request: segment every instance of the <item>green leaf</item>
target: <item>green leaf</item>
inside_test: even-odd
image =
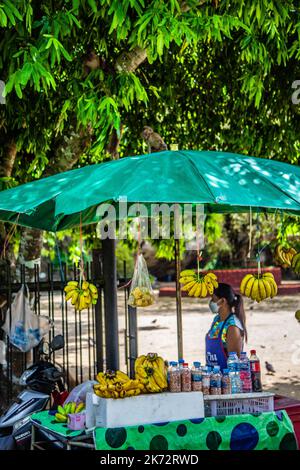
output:
[[[98,9],[97,11],[97,6],[95,0],[88,0],[88,3],[94,13],[97,13]]]
[[[15,90],[18,97],[19,98],[21,99],[23,95],[22,96],[22,91],[19,83],[15,83]]]
[[[163,33],[159,33],[157,39],[157,49],[158,55],[162,55],[163,54],[164,42],[164,35]]]
[[[21,15],[17,9],[14,5],[10,0],[3,0],[3,3],[7,5],[12,12],[15,17],[21,21],[23,19]]]

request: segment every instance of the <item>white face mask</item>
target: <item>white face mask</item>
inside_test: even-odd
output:
[[[209,303],[209,307],[212,313],[217,314],[219,311],[219,307],[217,303],[212,301],[212,299]]]

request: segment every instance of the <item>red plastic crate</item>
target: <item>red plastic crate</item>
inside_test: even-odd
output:
[[[274,396],[274,410],[285,410],[289,416],[293,424],[296,438],[298,443],[298,447],[300,450],[300,401],[292,398],[279,395]]]

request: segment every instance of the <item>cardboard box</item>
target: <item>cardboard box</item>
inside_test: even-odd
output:
[[[93,393],[88,393],[86,400],[86,424],[87,428],[95,427],[105,427],[109,428],[166,422],[199,418],[204,418],[204,402],[202,392],[188,392],[176,393],[164,392],[166,393],[148,394],[135,396],[122,399],[108,399],[99,397]]]

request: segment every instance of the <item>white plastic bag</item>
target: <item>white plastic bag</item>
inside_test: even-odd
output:
[[[97,384],[98,382],[94,380],[88,380],[78,385],[74,388],[71,391],[64,403],[64,405],[70,402],[76,402],[77,404],[81,402],[86,403],[86,394],[89,392],[93,392],[93,385]]]
[[[9,337],[11,345],[12,344],[23,352],[27,352],[39,344],[41,340],[49,331],[51,327],[51,320],[45,316],[37,316],[32,310],[29,301],[29,294],[28,287],[23,284],[21,288],[17,293],[11,306],[11,313],[7,311],[5,323],[2,328]]]
[[[154,295],[149,276],[147,265],[145,260],[142,254],[139,254],[136,263],[134,271],[128,303],[130,306],[137,307],[146,307],[152,305],[154,302]]]

